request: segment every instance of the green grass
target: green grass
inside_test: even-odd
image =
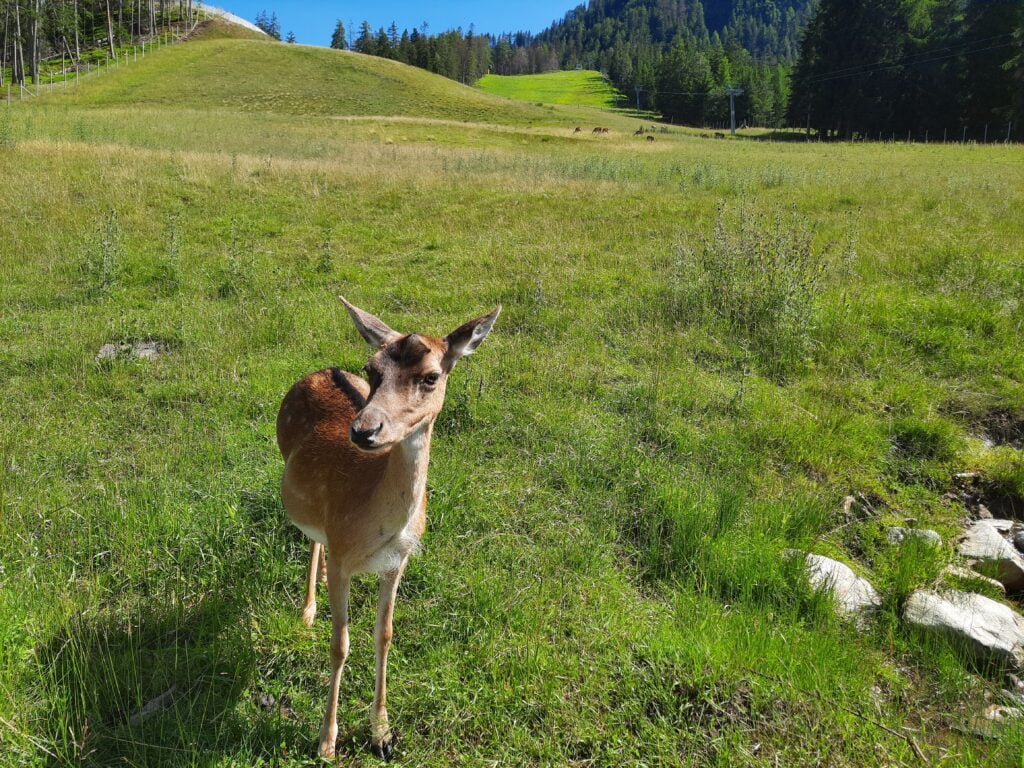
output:
[[[576,105],[603,108],[611,108],[619,105],[623,100],[622,94],[605,78],[598,71],[586,70],[548,72],[543,74],[510,76],[486,75],[476,82],[476,87],[490,94],[536,103]]]
[[[282,515],[273,424],[280,398],[298,376],[328,364],[358,372],[368,353],[334,296],[341,292],[398,328],[440,334],[499,302],[506,308],[487,343],[455,371],[435,441],[425,551],[412,562],[399,593],[389,699],[401,765],[918,765],[908,744],[849,712],[913,733],[933,765],[1018,765],[1024,738],[1016,725],[996,740],[975,739],[961,728],[1000,687],[950,647],[925,644],[900,626],[899,608],[909,589],[933,582],[952,553],[886,547],[880,525],[914,517],[951,539],[965,513],[945,496],[953,471],[984,467],[1002,496],[1021,497],[1024,463],[1013,444],[988,448],[980,438],[996,422],[1023,418],[1024,159],[1018,148],[709,141],[678,130],[638,143],[621,115],[609,137],[572,136],[576,112],[515,104],[377,59],[252,41],[198,40],[0,114],[4,209],[0,238],[0,752],[0,765],[312,766],[328,668],[328,620],[306,631],[299,620],[306,545]],[[790,546],[841,557],[874,580],[886,600],[880,619],[862,636],[837,620],[781,553]],[[352,645],[340,709],[343,764],[374,765],[364,746],[372,687],[373,580],[354,586]],[[170,351],[156,361],[95,360],[104,342],[160,339]],[[173,688],[172,705],[141,723],[131,719],[146,702]],[[839,501],[853,491],[872,503],[864,517],[845,519]]]

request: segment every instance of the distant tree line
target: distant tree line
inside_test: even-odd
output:
[[[807,28],[794,74],[789,112],[790,124],[813,128],[819,136],[840,138],[920,136],[980,139],[1005,138],[1014,123],[1024,130],[1024,7],[1021,0],[823,0]]]
[[[438,34],[430,34],[426,23],[419,29],[403,29],[400,33],[394,21],[387,29],[381,27],[375,32],[367,21],[363,21],[356,36],[351,42],[347,40],[343,22],[339,20],[332,35],[331,48],[344,49],[350,47],[357,52],[397,60],[469,84],[480,78],[490,70],[492,59],[491,50],[493,41],[489,35],[477,35],[471,25],[465,33],[460,29],[449,30]]]
[[[114,56],[117,48],[142,38],[154,36],[170,29],[173,24],[192,22],[196,10],[191,0],[0,0],[0,86],[10,77],[15,83],[38,82],[42,63],[55,58],[69,61],[75,67],[86,52],[101,49]]]

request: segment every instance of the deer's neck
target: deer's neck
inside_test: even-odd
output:
[[[387,486],[400,492],[402,497],[408,502],[410,510],[417,510],[425,490],[430,456],[433,422],[431,420],[408,435],[393,447],[390,453],[386,481]]]

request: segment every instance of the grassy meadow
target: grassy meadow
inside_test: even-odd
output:
[[[476,83],[476,87],[489,93],[513,99],[552,104],[563,104],[610,108],[618,106],[623,97],[612,84],[597,71],[589,70],[568,70],[551,72],[535,75],[506,76],[487,74]]]
[[[907,733],[935,766],[1019,766],[1024,737],[1019,724],[979,737],[971,720],[1000,693],[1000,672],[976,667],[956,648],[923,642],[900,625],[901,604],[914,587],[939,583],[965,510],[947,496],[955,471],[985,470],[993,494],[1020,513],[1024,408],[1024,155],[1019,147],[716,141],[676,128],[647,143],[629,135],[638,122],[586,108],[513,102],[386,60],[211,34],[0,113],[0,677],[0,766],[313,766],[329,663],[326,609],[310,631],[299,622],[307,544],[282,514],[274,423],[281,397],[300,375],[331,364],[358,372],[369,354],[335,296],[340,292],[400,330],[442,334],[499,303],[505,308],[487,343],[454,371],[435,440],[424,551],[408,567],[397,603],[388,692],[399,766],[919,766]],[[351,651],[341,688],[339,764],[375,765],[366,747],[373,676],[374,579],[353,585]],[[787,547],[836,556],[870,577],[885,599],[878,620],[858,634],[809,590]],[[947,543],[939,552],[887,545],[882,526],[910,519],[939,531]],[[96,358],[105,342],[161,341],[167,352],[154,360]],[[614,128],[607,137],[571,133],[586,118]]]

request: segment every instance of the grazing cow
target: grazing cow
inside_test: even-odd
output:
[[[652,135],[648,134],[645,139],[649,142],[651,142],[655,141],[655,137]]]
[[[600,129],[602,134],[606,134],[610,133],[610,129],[604,127]]]
[[[574,135],[577,134],[581,133],[582,131],[581,127],[577,126],[574,130]]]
[[[715,136],[716,139],[725,139],[726,135],[722,132],[715,132],[714,136]]]
[[[712,138],[710,134],[705,132],[706,133],[701,133],[701,138],[708,139]]]
[[[636,136],[640,136],[644,134],[644,129],[642,126],[636,130],[633,135]]]
[[[602,133],[602,128],[598,127],[595,127],[592,132],[592,134],[598,134]]]

